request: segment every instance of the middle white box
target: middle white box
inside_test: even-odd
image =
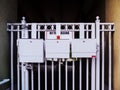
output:
[[[45,40],[45,47],[46,51],[45,49],[46,57],[47,58],[69,58],[70,56],[70,41],[68,40]]]

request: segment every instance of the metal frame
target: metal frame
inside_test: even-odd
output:
[[[95,23],[26,23],[25,18],[25,17],[22,18],[21,23],[8,23],[7,26],[8,26],[7,31],[11,32],[11,90],[14,90],[14,75],[13,60],[14,38],[13,40],[14,34],[14,32],[17,32],[17,39],[26,39],[30,38],[35,39],[40,39],[40,32],[44,32],[45,34],[45,40],[50,39],[59,39],[57,36],[60,36],[60,39],[65,39],[69,39],[71,42],[74,38],[74,34],[77,30],[79,33],[79,38],[84,39],[84,38],[89,39],[89,32],[91,32],[91,39],[96,39],[96,43],[97,45],[96,50],[97,48],[96,56],[90,57],[93,59],[86,57],[86,90],[100,90],[100,87],[104,90],[105,84],[104,79],[105,75],[104,74],[105,70],[104,65],[105,67],[105,47],[105,42],[104,38],[106,38],[104,34],[104,32],[108,32],[109,48],[109,90],[113,89],[112,88],[112,46],[112,42],[111,35],[113,31],[114,33],[114,23],[100,23],[99,17],[97,15]],[[30,69],[31,73],[31,90],[34,90],[34,71],[33,67],[34,63],[28,64],[29,63],[19,62],[19,58],[18,56],[17,65],[17,80],[18,90],[29,90],[30,86],[29,85],[29,76],[28,69]],[[52,63],[51,70],[51,78],[52,85],[51,90],[54,90],[54,83],[55,85],[54,78],[54,63],[56,60],[60,62],[58,62],[59,68],[58,67],[59,74],[58,72],[59,78],[59,90],[61,90],[61,62],[62,60],[65,61],[65,90],[68,90],[68,66],[69,58],[51,58]],[[79,90],[81,90],[83,89],[82,80],[83,82],[82,74],[83,70],[82,59],[84,58],[80,58],[76,57],[76,60],[79,60]],[[73,58],[72,61],[72,90],[75,90],[75,62]],[[41,77],[41,66],[39,62],[38,64],[38,90],[41,90],[41,81],[40,83]],[[47,85],[47,62],[48,58],[44,58],[45,62],[45,90],[48,90]],[[100,80],[100,67],[102,64],[102,80]],[[90,85],[89,80],[89,75],[91,74],[91,89],[89,89]],[[61,35],[61,32],[66,32],[70,34],[67,34]],[[53,33],[52,37],[50,38],[49,39],[50,35],[49,32]],[[101,49],[102,47],[102,59],[100,56]],[[102,32],[102,40],[101,39],[100,37],[100,33]],[[101,41],[102,41],[102,46],[101,47],[100,40]],[[62,25],[65,28],[61,28]],[[102,63],[100,63],[100,60],[102,60]],[[91,69],[91,73],[88,71]],[[102,83],[102,86],[100,86],[100,83]],[[20,82],[21,79],[22,85]],[[56,25],[56,29],[54,28]],[[89,64],[90,66],[91,68],[89,68]],[[91,65],[90,63],[91,61]],[[21,71],[21,75],[20,74]]]

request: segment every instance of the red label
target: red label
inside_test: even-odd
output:
[[[55,37],[58,39],[60,39],[60,36],[58,35]]]
[[[96,58],[96,56],[92,56],[92,58]]]

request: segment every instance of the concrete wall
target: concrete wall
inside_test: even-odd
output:
[[[0,81],[5,78],[10,78],[10,52],[9,54],[10,50],[10,46],[9,44],[10,40],[9,40],[10,38],[8,32],[7,33],[6,28],[7,22],[12,22],[16,21],[17,13],[17,0],[0,0]],[[2,88],[6,86],[2,85],[1,87],[0,85],[0,90],[5,90],[5,88]]]
[[[114,69],[113,72],[114,72],[113,76],[114,90],[120,90],[120,0],[106,0],[106,21],[109,22],[107,21],[114,22],[115,23],[115,27],[114,40],[114,57],[113,61],[114,65]]]

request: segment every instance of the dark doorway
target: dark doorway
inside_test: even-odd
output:
[[[96,16],[100,16],[101,17],[101,21],[104,21],[105,17],[105,0],[74,0],[18,0],[18,21],[20,21],[22,16],[24,16],[26,17],[28,22],[94,22]]]

